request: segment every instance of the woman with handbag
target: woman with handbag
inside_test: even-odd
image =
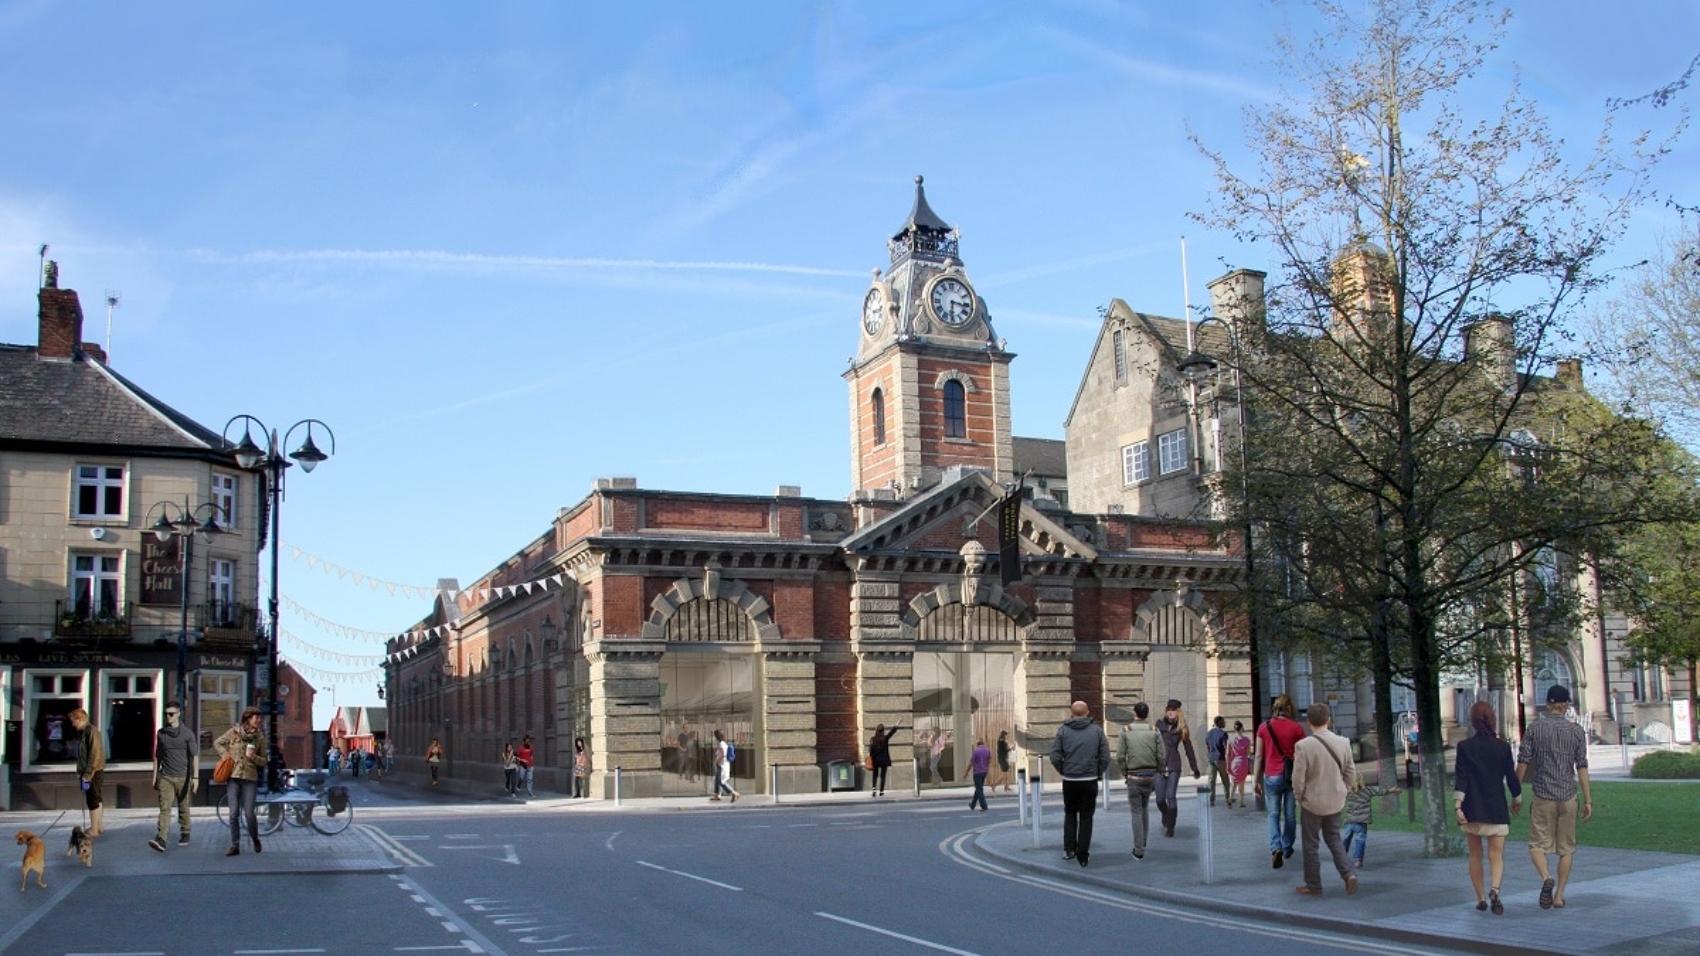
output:
[[[225,855],[234,856],[240,853],[241,825],[246,822],[254,853],[261,853],[262,846],[259,836],[256,804],[258,782],[268,762],[267,742],[260,729],[260,710],[249,706],[243,712],[239,724],[220,736],[214,743],[214,748],[220,759],[220,765],[215,770],[215,778],[223,772],[226,760],[230,764],[228,780],[230,843]]]
[[[505,745],[501,757],[505,780],[505,792],[510,796],[516,795],[518,778],[518,764],[514,742],[511,738]]]
[[[573,795],[575,799],[588,797],[588,777],[590,770],[589,757],[584,738],[581,736],[574,739],[573,767]]]

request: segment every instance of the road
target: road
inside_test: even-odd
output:
[[[792,807],[738,805],[593,813],[499,803],[409,802],[365,809],[359,822],[410,864],[400,874],[90,877],[6,950],[31,956],[284,956],[290,954],[488,953],[497,956],[562,953],[649,954],[949,953],[980,956],[1058,951],[1301,954],[1328,953],[1414,954],[1437,950],[1326,934],[1162,905],[1058,878],[1007,868],[975,855],[972,831],[1013,818],[1008,801],[988,814],[969,813],[955,801]]]

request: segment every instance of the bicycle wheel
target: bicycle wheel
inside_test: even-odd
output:
[[[345,799],[341,809],[333,812],[330,795],[326,793],[320,795],[319,802],[313,809],[309,821],[313,828],[322,834],[333,835],[346,829],[351,823],[354,809],[351,801]]]
[[[310,825],[315,805],[302,802],[292,802],[286,805],[286,822],[294,826],[304,828]]]
[[[227,829],[229,824],[229,811],[228,807],[231,799],[231,791],[227,788],[215,804],[217,817],[220,826]]]

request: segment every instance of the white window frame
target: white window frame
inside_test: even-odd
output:
[[[124,607],[124,582],[123,551],[79,551],[70,554],[70,586],[68,590],[68,613],[80,614],[81,598],[86,594],[88,602],[87,618],[121,617]],[[109,584],[113,597],[111,615],[102,615],[102,584]],[[91,565],[86,569],[80,568],[79,564],[86,560]]]
[[[114,669],[103,669],[98,674],[101,694],[96,725],[104,736],[107,749],[107,765],[109,769],[135,769],[152,768],[153,736],[161,725],[161,715],[163,707],[164,675],[161,669]],[[136,701],[142,704],[142,709],[149,719],[149,727],[146,740],[146,754],[140,758],[121,759],[115,750],[113,733],[117,723],[114,718],[113,705],[121,701]],[[151,686],[149,690],[137,690],[137,682],[146,680]]]
[[[127,468],[123,465],[92,463],[76,463],[73,468],[70,510],[71,517],[78,520],[115,521],[125,519],[127,512]],[[83,511],[82,502],[84,490],[93,489],[95,497],[95,508],[91,511]],[[110,496],[115,493],[117,497],[116,506],[111,508]]]
[[[241,671],[203,670],[196,675],[195,729],[205,731],[199,738],[207,743],[201,753],[202,762],[217,760],[209,742],[238,723],[248,695],[247,675]]]
[[[1157,435],[1159,466],[1159,474],[1164,476],[1185,470],[1188,463],[1188,437],[1186,428],[1182,427]]]
[[[1150,442],[1142,440],[1122,447],[1122,469],[1124,486],[1137,484],[1150,479]]]
[[[217,621],[229,620],[227,616],[235,606],[237,562],[229,559],[215,558],[209,562],[208,579],[209,611]]]
[[[54,708],[60,714],[57,740],[67,745],[74,731],[68,718],[62,716],[74,708],[90,709],[89,691],[91,674],[88,669],[30,668],[23,671],[21,694],[25,721],[22,734],[23,752],[20,756],[20,772],[65,772],[74,774],[76,770],[75,754],[69,754],[68,759],[43,762],[36,760],[39,749],[37,725],[40,721],[40,701],[70,702],[72,706]],[[44,679],[53,680],[52,690],[37,690],[37,682]],[[76,679],[78,689],[68,691],[64,689],[66,679]]]
[[[228,530],[235,529],[237,520],[237,500],[239,480],[235,475],[214,472],[211,478],[211,500],[214,506],[214,520],[219,527]]]

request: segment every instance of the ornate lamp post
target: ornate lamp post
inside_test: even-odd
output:
[[[187,708],[187,647],[190,571],[193,560],[193,542],[196,535],[211,536],[225,532],[217,523],[218,509],[214,503],[207,502],[191,507],[186,496],[181,506],[170,500],[159,501],[149,509],[147,515],[159,514],[158,518],[146,526],[157,541],[163,542],[174,537],[182,541],[182,550],[179,556],[180,628],[177,637],[176,701]],[[208,512],[204,522],[196,519],[203,511]]]
[[[1253,546],[1253,523],[1250,516],[1250,493],[1246,446],[1246,415],[1240,377],[1240,343],[1232,325],[1221,318],[1210,315],[1193,327],[1195,333],[1210,323],[1220,323],[1226,331],[1233,354],[1234,390],[1239,432],[1238,441],[1241,477],[1242,506],[1245,512],[1244,534],[1245,568],[1250,599],[1247,603],[1248,649],[1252,719],[1253,730],[1260,725],[1262,718],[1262,698],[1259,655],[1259,620],[1255,573],[1255,552]],[[1219,367],[1217,361],[1196,348],[1177,364],[1177,370],[1195,388],[1213,376]]]
[[[244,434],[232,450],[238,465],[246,470],[265,472],[271,525],[269,538],[271,571],[267,644],[268,722],[268,742],[270,753],[267,778],[267,789],[276,790],[280,785],[279,776],[284,764],[279,744],[277,722],[279,707],[278,692],[279,594],[279,511],[284,492],[285,471],[291,464],[280,451],[297,429],[306,428],[303,444],[288,455],[308,473],[335,452],[334,432],[320,420],[308,418],[298,422],[284,431],[280,442],[278,429],[270,429],[255,417],[243,414],[231,418],[223,428],[223,439],[229,444],[232,425],[243,422]],[[330,440],[330,454],[320,450],[313,438],[314,427],[321,428]],[[252,431],[255,427],[269,440],[264,450],[253,441]]]

